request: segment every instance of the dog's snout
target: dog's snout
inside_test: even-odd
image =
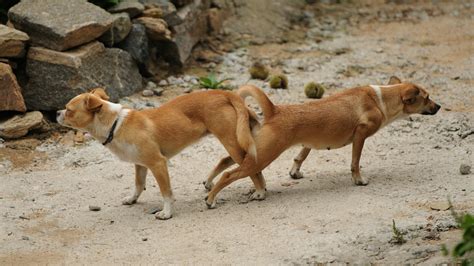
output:
[[[441,107],[440,105],[435,103],[435,107],[433,111],[433,114],[436,114],[439,110]]]

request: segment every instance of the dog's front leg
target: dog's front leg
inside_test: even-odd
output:
[[[167,162],[165,157],[161,157],[156,161],[149,167],[153,174],[159,186],[161,194],[163,198],[163,209],[159,212],[155,214],[156,219],[164,220],[168,219],[172,217],[172,206],[173,198],[167,166]]]
[[[359,164],[362,150],[364,145],[365,139],[369,136],[368,131],[368,125],[362,124],[357,127],[354,135],[352,149],[352,160],[351,165],[352,179],[355,185],[362,185],[364,186],[368,184],[368,180],[364,178],[360,175],[360,168]]]
[[[135,164],[135,188],[134,192],[132,196],[126,197],[122,200],[122,204],[127,205],[131,205],[136,203],[139,197],[145,188],[147,171],[147,168],[143,166]]]
[[[303,147],[299,154],[298,154],[296,158],[295,156],[294,163],[291,170],[290,169],[290,174],[291,178],[296,179],[300,179],[304,177],[300,171],[300,168],[302,164],[309,154],[311,150],[311,148]]]

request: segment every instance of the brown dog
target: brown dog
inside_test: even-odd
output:
[[[293,145],[302,144],[303,148],[296,158],[290,174],[293,178],[301,178],[300,168],[311,149],[337,149],[352,143],[352,159],[351,168],[353,182],[357,185],[367,185],[368,181],[360,175],[359,162],[365,139],[377,132],[381,128],[396,119],[412,114],[434,115],[440,109],[439,105],[430,100],[427,91],[417,85],[410,83],[402,83],[397,77],[392,77],[388,86],[369,86],[353,88],[320,100],[296,105],[274,105],[264,93],[255,86],[247,85],[240,88],[238,92],[243,98],[250,96],[255,98],[263,110],[264,122],[254,134],[257,150],[258,160],[255,164],[250,160],[231,171],[224,173],[221,178],[209,193],[206,202],[209,208],[215,207],[215,197],[220,190],[234,181],[261,171],[280,155],[284,151]]]
[[[124,199],[123,204],[135,204],[145,187],[147,169],[151,170],[158,184],[164,200],[164,209],[156,214],[157,219],[168,219],[172,217],[172,194],[167,167],[167,160],[208,133],[214,134],[225,147],[233,161],[241,164],[244,159],[252,161],[255,157],[255,144],[249,128],[253,113],[249,111],[240,97],[233,92],[217,91],[198,92],[177,97],[158,108],[142,110],[127,109],[118,104],[108,102],[108,97],[103,89],[96,89],[89,93],[83,93],[72,99],[66,106],[66,110],[57,111],[57,120],[61,125],[87,131],[121,159],[135,164],[135,190],[133,195]],[[262,175],[251,175],[258,192],[264,190],[265,185]]]

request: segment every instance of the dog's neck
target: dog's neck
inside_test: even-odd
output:
[[[130,110],[129,109],[125,109],[119,104],[111,103],[106,101],[107,105],[102,108],[107,108],[107,114],[96,115],[94,118],[94,122],[90,124],[92,125],[87,130],[94,138],[103,143],[108,139],[110,134],[115,135],[120,129],[123,122],[125,118],[128,114]],[[115,128],[112,128],[114,123],[116,123]],[[113,132],[110,131],[113,130]]]
[[[382,126],[384,126],[396,120],[407,116],[403,111],[403,104],[400,95],[400,84],[394,85],[370,85],[374,90],[377,97],[377,104],[379,108],[384,116],[384,120]]]

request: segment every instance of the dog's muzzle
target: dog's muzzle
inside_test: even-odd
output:
[[[435,104],[435,107],[429,111],[426,111],[420,114],[424,115],[434,115],[438,112],[441,107],[439,104]]]

